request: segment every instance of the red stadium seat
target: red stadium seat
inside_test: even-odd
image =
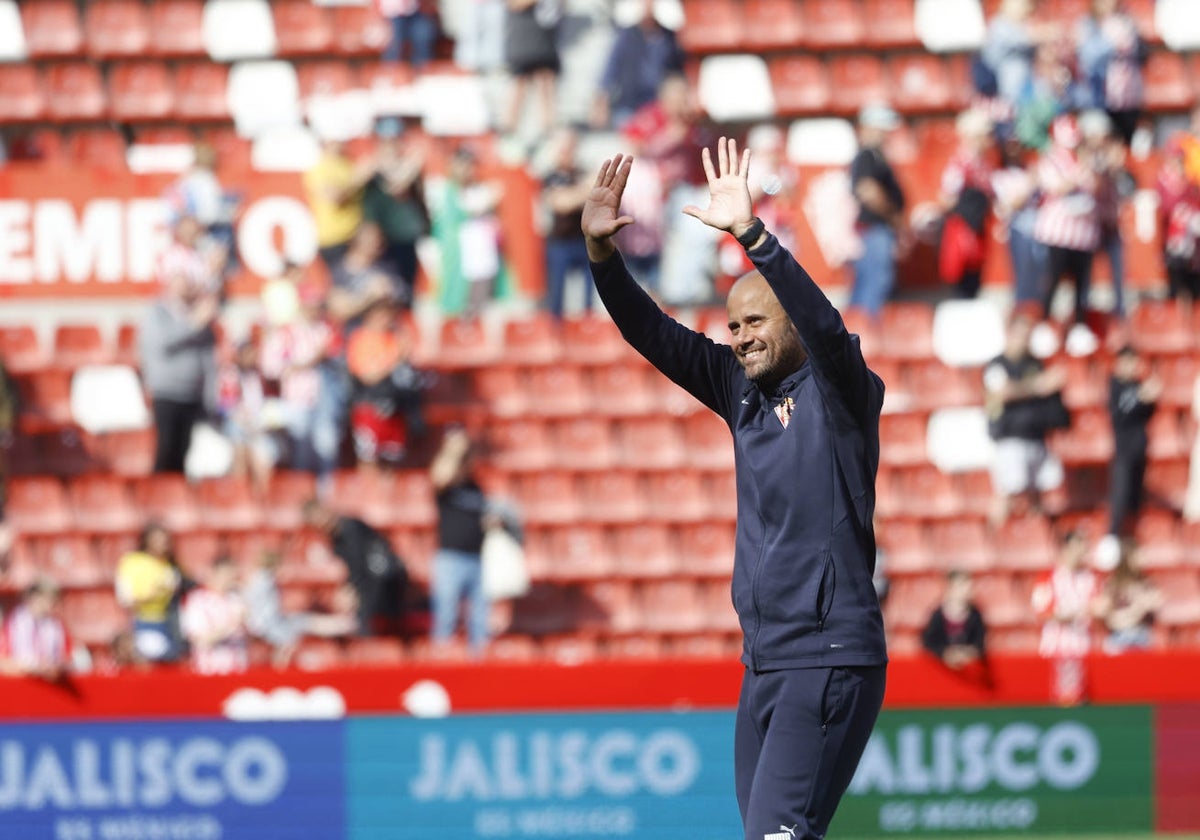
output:
[[[962,512],[961,501],[958,496],[954,476],[942,472],[932,465],[923,464],[899,471],[898,482],[900,514],[922,518],[938,518],[959,516]]]
[[[738,5],[730,0],[683,0],[685,22],[678,34],[681,48],[691,54],[739,49],[743,42],[744,15]]]
[[[651,633],[634,633],[634,634],[615,636],[607,639],[604,648],[604,653],[607,658],[620,661],[633,660],[646,660],[655,661],[663,659],[667,653],[668,647],[667,640],[659,635]]]
[[[676,469],[684,465],[688,458],[683,442],[682,432],[678,424],[669,417],[652,416],[637,418],[627,418],[618,422],[617,433],[623,464],[628,467],[646,470],[664,469],[669,470]]]
[[[1189,462],[1185,459],[1167,461],[1152,461],[1148,464],[1144,482],[1147,503],[1164,506],[1177,510],[1182,509],[1186,496],[1189,478]]]
[[[1143,67],[1143,73],[1145,88],[1145,101],[1147,109],[1154,111],[1165,110],[1183,110],[1191,107],[1195,101],[1195,88],[1182,55],[1163,50],[1152,52]]]
[[[865,43],[869,46],[880,49],[890,49],[900,47],[919,47],[920,43],[915,28],[915,11],[914,0],[865,0],[863,14],[865,34]]]
[[[1185,409],[1190,408],[1194,400],[1195,384],[1200,374],[1200,359],[1193,355],[1164,356],[1155,360],[1154,366],[1156,374],[1163,384],[1163,392],[1160,398],[1160,407],[1181,408]]]
[[[841,115],[855,115],[866,103],[889,102],[891,98],[891,86],[884,64],[878,56],[871,54],[848,54],[831,57],[828,64],[831,90],[838,93],[830,102],[830,109]]]
[[[553,470],[519,475],[513,485],[515,495],[527,522],[531,524],[565,524],[583,519],[583,509],[573,474]]]
[[[548,577],[558,580],[592,580],[608,578],[615,573],[616,565],[612,542],[607,531],[599,526],[573,522],[565,527],[556,528],[549,532],[549,567],[545,570]]]
[[[688,571],[686,565],[680,569],[680,553],[670,528],[660,523],[639,522],[613,529],[612,544],[616,575],[630,578],[665,577]]]
[[[338,52],[349,55],[363,55],[378,56],[391,39],[391,31],[388,22],[381,17],[372,3],[359,6],[348,5],[335,7],[333,11],[333,48]]]
[[[925,112],[946,110],[954,106],[951,84],[947,68],[938,56],[926,53],[893,57],[888,61],[887,72],[891,79],[892,101],[897,108],[906,112]]]
[[[479,319],[451,319],[442,324],[438,357],[441,365],[448,368],[479,367],[494,363],[499,357],[499,349],[488,335],[484,323]]]
[[[1049,522],[1043,517],[1034,515],[1013,517],[1006,521],[993,536],[997,565],[1001,568],[1013,570],[1041,570],[1050,568],[1057,550]]]
[[[215,531],[203,530],[175,535],[173,543],[176,560],[187,575],[203,581],[214,562],[220,557],[229,555],[227,540],[223,540]]]
[[[182,120],[191,121],[229,120],[230,114],[227,98],[227,89],[229,70],[227,66],[213,63],[189,63],[178,66],[175,78],[175,116]]]
[[[197,484],[197,496],[200,505],[201,521],[204,525],[215,530],[239,530],[257,528],[263,524],[263,511],[246,478],[228,477],[205,479]]]
[[[330,10],[307,0],[277,0],[271,4],[276,40],[276,54],[282,56],[312,55],[330,52],[333,44],[333,22]]]
[[[641,614],[640,623],[642,627],[653,632],[674,633],[690,633],[704,628],[707,621],[698,586],[691,580],[662,580],[644,582],[640,587],[639,609]]]
[[[1132,342],[1143,354],[1175,354],[1188,353],[1195,347],[1194,326],[1194,314],[1189,307],[1177,300],[1164,301],[1142,301],[1131,315]]]
[[[543,416],[575,416],[588,412],[591,406],[588,384],[581,368],[563,365],[527,368],[524,377],[526,392],[529,402],[528,411]]]
[[[267,527],[287,531],[295,530],[303,526],[302,508],[305,502],[316,497],[316,484],[314,476],[310,473],[298,471],[276,471],[271,478],[264,505],[265,523]]]
[[[944,578],[940,576],[924,575],[907,579],[903,578],[893,581],[884,611],[886,624],[889,628],[893,627],[910,628],[920,630],[926,625],[933,609],[937,606],[945,587]]]
[[[647,477],[646,482],[649,516],[659,521],[677,523],[691,523],[707,520],[709,508],[706,483],[702,474],[691,470],[681,469],[652,473]]]
[[[127,168],[125,139],[120,132],[114,129],[85,129],[72,132],[66,147],[69,160],[75,164],[113,171],[123,171]]]
[[[633,359],[633,352],[624,340],[614,322],[605,315],[589,314],[574,318],[565,319],[562,323],[563,350],[566,359],[577,364],[602,365]]]
[[[58,366],[66,368],[75,368],[85,365],[106,364],[112,361],[112,355],[105,343],[97,326],[88,324],[60,324],[55,329],[53,343],[54,362]]]
[[[41,572],[49,574],[65,588],[88,588],[110,585],[116,564],[105,564],[98,555],[90,539],[80,534],[52,535],[38,542],[38,562]]]
[[[70,121],[88,121],[100,119],[106,115],[107,107],[104,87],[98,67],[93,63],[77,62],[52,65],[46,70],[47,116],[53,120]]]
[[[156,521],[172,533],[195,530],[200,526],[200,508],[192,489],[183,476],[178,474],[155,474],[136,480],[133,485],[134,502],[144,513],[147,519]]]
[[[1106,411],[1098,409],[1077,412],[1073,414],[1070,428],[1053,434],[1051,440],[1052,448],[1066,464],[1099,464],[1108,462],[1113,455],[1114,443],[1111,423]]]
[[[70,404],[70,373],[62,370],[45,370],[34,374],[17,378],[16,384],[22,400],[22,412],[19,419],[21,428],[28,432],[55,431],[72,423]]]
[[[483,402],[491,414],[498,417],[520,417],[530,412],[530,399],[526,391],[526,381],[521,370],[515,367],[506,365],[495,365],[482,368],[475,372],[473,378],[475,395]]]
[[[121,479],[111,476],[78,476],[69,482],[68,490],[76,525],[80,530],[93,533],[116,532],[135,532],[143,525],[143,518],[127,486]]]
[[[990,474],[986,470],[957,474],[954,479],[959,500],[965,515],[978,516],[986,516],[992,509],[994,497]]]
[[[510,320],[505,324],[503,336],[503,355],[506,362],[512,364],[532,365],[553,364],[559,362],[563,356],[563,346],[558,322],[548,313],[540,312],[526,318],[517,318]]]
[[[73,639],[83,644],[95,646],[108,646],[114,638],[128,627],[128,617],[116,600],[114,592],[106,590],[87,591],[71,591],[64,594],[61,609],[62,620],[69,627]]]
[[[126,364],[136,368],[140,362],[140,353],[138,345],[139,325],[132,323],[125,323],[118,326],[114,361],[118,364]]]
[[[880,418],[881,462],[895,466],[909,466],[926,462],[926,430],[928,418],[925,414],[885,414]]]
[[[731,574],[735,547],[735,525],[731,522],[715,522],[707,520],[681,526],[678,535],[681,556],[685,558],[689,572],[698,576],[707,576],[726,577]]]
[[[606,419],[589,416],[582,416],[564,419],[554,423],[552,434],[555,459],[559,467],[575,470],[605,470],[614,468],[620,461],[620,450],[614,438],[610,424]]]
[[[203,37],[203,0],[157,0],[150,4],[150,51],[157,55],[175,57],[198,57],[206,54]]]
[[[806,45],[816,50],[854,48],[862,44],[866,36],[862,0],[822,0],[822,2],[804,4]]]
[[[532,417],[518,417],[511,419],[494,419],[488,422],[486,432],[489,461],[502,471],[534,471],[552,467],[558,456],[547,421]]]
[[[8,371],[13,374],[29,372],[46,367],[50,362],[50,356],[41,345],[36,332],[31,325],[13,325],[11,326],[0,326],[0,359]]]
[[[977,575],[973,580],[974,595],[985,622],[990,627],[1007,627],[1028,625],[1034,617],[1029,597],[1022,589],[1014,585],[1014,581],[1009,575]]]
[[[643,495],[644,489],[638,476],[633,471],[610,471],[602,473],[584,474],[580,480],[580,498],[584,515],[588,521],[607,523],[622,523],[639,521],[645,516],[648,506]]]
[[[116,120],[130,122],[160,120],[171,116],[175,108],[172,76],[164,64],[156,62],[138,62],[118,65],[113,68],[109,77],[109,98],[112,117]]]
[[[681,421],[684,445],[688,454],[688,464],[696,469],[717,470],[731,469],[734,463],[734,449],[729,428],[718,416],[708,411],[694,413]]]
[[[749,52],[760,53],[772,50],[793,48],[804,41],[804,26],[802,5],[791,0],[746,0],[743,7],[744,27],[743,46]]]
[[[1069,356],[1055,362],[1066,370],[1067,376],[1067,384],[1063,391],[1063,399],[1068,408],[1075,410],[1101,407],[1107,404],[1108,384],[1106,373],[1102,366],[1095,364],[1091,358],[1086,357],[1078,358]]]
[[[979,519],[962,518],[931,524],[928,533],[930,548],[940,567],[948,569],[960,569],[972,572],[986,571],[995,565],[995,551],[985,523]]]
[[[38,121],[43,117],[45,106],[45,98],[40,77],[32,64],[0,65],[0,123],[7,124]]]
[[[343,93],[352,89],[357,85],[354,73],[345,62],[335,61],[318,61],[298,65],[297,73],[300,95],[304,100],[317,95],[326,95]]]
[[[906,360],[926,360],[934,358],[932,339],[933,325],[933,310],[929,305],[921,303],[893,303],[885,306],[881,321],[882,354],[890,358]]]
[[[404,644],[400,639],[381,637],[358,637],[350,640],[345,650],[343,658],[346,663],[353,666],[394,667],[406,661],[407,655]],[[502,642],[496,639],[489,650],[489,656],[493,653],[493,648]],[[516,641],[511,638],[504,641]]]
[[[541,637],[541,644],[542,655],[545,660],[562,665],[573,665],[595,660],[600,654],[599,646],[597,641],[593,636],[573,634],[574,635],[551,636]]]
[[[73,0],[39,0],[35,2],[20,3],[20,7],[27,49],[30,57],[36,58],[75,56],[81,52],[83,47],[83,35],[78,6]]]
[[[30,478],[14,478],[9,480],[6,494],[5,511],[6,522],[19,534],[51,534],[69,531],[74,524],[68,499],[62,484],[58,479],[46,477]]]
[[[1187,457],[1190,451],[1185,426],[1181,421],[1180,413],[1164,407],[1158,409],[1150,419],[1147,427],[1148,441],[1148,457],[1152,460],[1170,460]]]
[[[150,42],[149,20],[146,6],[137,0],[93,0],[86,4],[84,26],[86,51],[92,57],[98,59],[139,56],[147,52]]]
[[[656,400],[656,392],[650,377],[658,375],[642,363],[633,362],[627,363],[614,362],[587,369],[587,383],[592,408],[596,413],[612,417],[621,416],[637,416],[652,413],[661,409]]]
[[[913,409],[932,410],[940,408],[981,405],[983,401],[981,374],[975,369],[952,368],[935,359],[907,361],[902,368],[902,391],[910,397]],[[885,378],[885,385],[890,387],[891,383]],[[876,367],[877,374],[882,372]]]
[[[785,55],[768,58],[768,69],[774,94],[776,109],[780,115],[791,116],[823,114],[831,107],[832,91],[826,66],[820,58],[810,55]]]
[[[928,572],[935,566],[926,528],[920,520],[908,518],[890,518],[876,528],[876,538],[879,547],[886,557],[886,575],[899,575]]]
[[[108,471],[121,476],[146,476],[152,472],[155,454],[155,431],[151,428],[136,430],[104,433],[96,438],[93,453],[97,459]]]
[[[706,496],[709,504],[708,518],[716,522],[729,522],[734,521],[737,507],[736,478],[734,470],[723,470],[705,473]]]
[[[1180,524],[1175,514],[1168,511],[1147,509],[1139,514],[1134,527],[1134,539],[1137,545],[1138,559],[1142,567],[1147,569],[1170,568],[1182,565],[1186,560]]]

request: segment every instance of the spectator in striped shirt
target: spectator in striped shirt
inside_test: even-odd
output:
[[[229,674],[244,671],[248,666],[248,651],[245,602],[238,590],[239,577],[237,568],[231,558],[223,556],[217,559],[209,570],[205,584],[190,591],[182,603],[180,618],[182,631],[190,646],[193,668],[200,674]]]
[[[1084,330],[1094,255],[1100,243],[1100,217],[1097,198],[1100,187],[1092,153],[1081,145],[1081,135],[1074,115],[1063,115],[1055,119],[1052,130],[1052,143],[1038,161],[1038,181],[1043,196],[1035,224],[1034,238],[1047,247],[1048,282],[1043,301],[1043,316],[1049,318],[1054,297],[1062,278],[1069,278],[1075,285],[1074,317],[1077,327]]]
[[[59,680],[70,670],[72,644],[64,622],[57,614],[61,594],[58,584],[50,577],[41,577],[26,589],[23,600],[8,617],[3,626],[3,652],[0,658],[4,673],[37,677],[51,681]]]
[[[1162,164],[1155,181],[1159,202],[1159,223],[1163,245],[1163,258],[1168,280],[1168,293],[1170,297],[1194,300],[1200,298],[1200,185],[1190,177],[1187,168],[1186,148],[1181,137],[1172,137],[1164,147]]]

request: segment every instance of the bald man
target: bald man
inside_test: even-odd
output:
[[[749,150],[739,159],[735,141],[719,140],[716,167],[707,148],[701,155],[710,190],[709,208],[686,207],[684,212],[737,238],[757,270],[736,282],[726,302],[733,345],[720,345],[672,320],[638,287],[613,244],[612,235],[634,220],[619,211],[632,160],[621,155],[602,165],[583,211],[582,224],[597,291],[627,341],[655,366],[725,420],[734,436],[738,524],[731,593],[744,635],[744,675],[735,731],[736,792],[747,840],[822,838],[857,765],[882,703],[887,658],[881,613],[872,580],[875,552],[873,521],[883,383],[866,365],[856,336],[849,335],[839,314],[788,251],[754,218],[747,182]]]

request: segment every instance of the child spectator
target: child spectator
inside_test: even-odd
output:
[[[251,574],[244,588],[244,595],[247,611],[247,628],[255,636],[269,643],[274,650],[273,663],[276,667],[285,667],[290,663],[300,641],[305,636],[334,638],[353,635],[358,627],[354,615],[285,612],[277,579],[277,572],[281,559],[279,553],[267,552],[262,555],[258,566]]]
[[[134,645],[140,658],[150,662],[173,662],[181,653],[177,608],[183,577],[174,561],[170,535],[160,524],[150,522],[143,531],[136,550],[121,557],[115,575],[116,599],[133,614]]]
[[[969,574],[961,570],[951,570],[946,577],[946,587],[940,605],[934,609],[922,635],[922,646],[953,670],[959,670],[984,659],[986,628],[980,611],[972,601],[972,582]]]
[[[223,556],[216,559],[208,572],[206,583],[191,590],[183,600],[180,616],[181,631],[191,647],[192,667],[200,674],[230,674],[245,671],[249,664],[246,626],[246,605],[237,589],[238,571],[231,558]]]
[[[1145,575],[1138,564],[1136,549],[1128,541],[1123,544],[1119,563],[1105,584],[1098,608],[1107,632],[1103,645],[1104,652],[1113,655],[1133,650],[1150,648],[1152,641],[1152,630],[1155,612],[1162,607],[1163,600],[1162,593]]]
[[[403,461],[410,432],[421,432],[422,424],[419,412],[420,383],[418,374],[410,364],[411,338],[398,319],[397,307],[391,298],[381,297],[369,307],[361,325],[351,334],[347,347],[347,366],[354,383],[351,412],[351,424],[356,456],[360,463],[374,466],[382,463],[394,466]]]
[[[3,664],[3,671],[10,674],[32,676],[49,681],[58,681],[71,669],[72,643],[64,622],[57,614],[62,593],[54,579],[42,576],[28,587],[20,604],[16,606],[4,622],[3,631],[3,650],[0,660]]]
[[[234,445],[233,474],[239,477],[248,477],[259,496],[265,496],[273,469],[280,456],[280,448],[274,432],[283,422],[278,403],[267,398],[266,385],[258,366],[258,350],[252,341],[246,340],[235,346],[232,362],[222,368],[218,390],[218,412],[222,419],[223,432]]]
[[[1086,684],[1083,661],[1090,649],[1090,636],[1092,623],[1099,610],[1100,581],[1096,574],[1086,566],[1087,544],[1084,534],[1075,530],[1064,537],[1062,548],[1053,569],[1040,577],[1032,592],[1032,606],[1043,623],[1039,652],[1043,657],[1054,659],[1054,694],[1058,702],[1069,705],[1077,704],[1085,696]]]

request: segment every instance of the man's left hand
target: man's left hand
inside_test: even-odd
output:
[[[731,233],[736,237],[745,233],[754,221],[752,201],[748,185],[748,176],[751,154],[749,149],[744,150],[739,161],[736,142],[733,138],[721,137],[717,144],[718,167],[714,170],[711,154],[706,147],[702,152],[702,162],[710,190],[710,202],[708,208],[703,209],[690,205],[683,208],[683,212],[698,219],[711,227]]]

